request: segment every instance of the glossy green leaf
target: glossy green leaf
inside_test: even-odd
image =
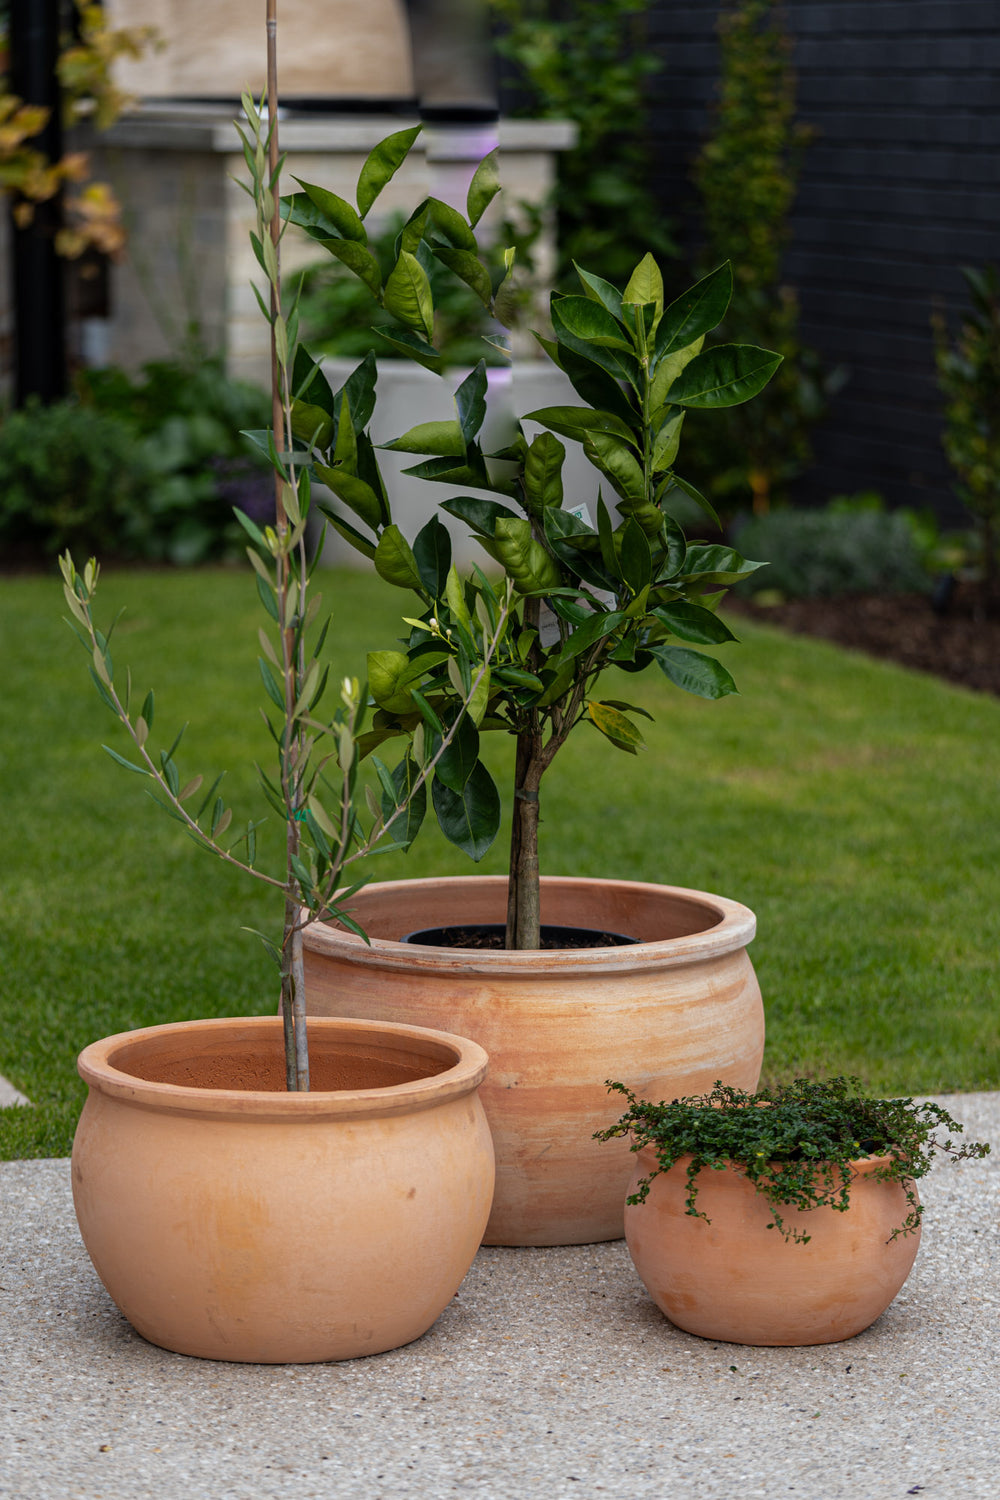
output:
[[[685,578],[696,578],[700,583],[724,586],[730,585],[753,573],[765,564],[745,559],[733,549],[720,545],[709,545],[695,544],[687,547],[680,575]]]
[[[471,527],[481,536],[493,539],[497,522],[501,519],[515,520],[520,518],[508,507],[497,501],[471,496],[457,496],[443,502],[440,508]]]
[[[445,592],[448,575],[452,560],[451,538],[447,530],[435,514],[416,535],[413,545],[413,556],[423,586],[433,598],[441,597]]]
[[[495,148],[479,164],[473,176],[467,195],[467,214],[470,225],[474,227],[479,221],[492,200],[500,190],[500,184],[498,152]]]
[[[317,504],[328,522],[352,547],[369,560],[374,560],[376,546],[344,518],[331,509],[329,505],[319,499]]]
[[[618,494],[628,501],[641,502],[646,499],[645,478],[643,471],[631,448],[613,434],[599,431],[591,431],[586,434],[583,445],[586,456],[609,480]]]
[[[640,596],[649,585],[652,579],[652,556],[649,543],[641,527],[635,520],[630,518],[625,525],[621,534],[620,565],[623,579],[634,596]]]
[[[671,468],[679,451],[681,432],[685,414],[683,410],[673,410],[669,416],[662,422],[656,434],[651,460],[651,470],[655,474]]]
[[[579,340],[605,348],[621,350],[630,355],[634,353],[633,346],[621,324],[603,303],[586,296],[569,295],[556,297],[552,302],[553,311],[558,310],[558,324],[554,324],[558,338],[561,332],[569,333]]]
[[[664,297],[663,282],[659,268],[652,254],[647,253],[633,271],[622,297],[623,305],[653,305],[658,311],[662,310]]]
[[[674,473],[670,477],[664,493],[668,496],[673,488],[678,489],[702,509],[721,531],[722,523],[713,505],[697,488]]]
[[[562,509],[550,508],[543,513],[543,523],[548,543],[560,561],[586,584],[598,589],[614,589],[618,581],[617,570],[610,574],[604,569],[597,534],[581,520]],[[557,600],[552,602],[558,613],[563,613],[563,608]]]
[[[553,431],[582,442],[586,433],[592,431],[608,432],[636,445],[637,440],[631,427],[614,413],[594,409],[590,407],[557,406],[543,408],[527,413],[522,420],[537,422]]]
[[[427,200],[428,216],[428,234],[436,234],[443,237],[452,247],[476,253],[478,249],[476,238],[462,214],[451,205],[437,198],[432,197]]]
[[[618,328],[618,337],[613,343],[610,336],[591,338],[577,332],[575,327],[586,327],[589,321],[594,327],[612,325],[618,327],[611,315],[599,304],[583,297],[563,298],[553,296],[550,313],[558,345],[599,367],[616,380],[626,381],[637,389],[639,385],[639,366],[636,358],[623,347],[622,330]],[[568,323],[564,306],[567,302],[572,304],[568,311],[574,327]],[[599,401],[592,404],[605,408],[607,403]],[[599,324],[602,313],[605,322]],[[587,309],[586,314],[578,309]]]
[[[296,351],[292,376],[292,392],[294,399],[303,401],[309,405],[320,407],[332,418],[336,409],[331,388],[321,368],[308,352],[301,344]]]
[[[363,244],[367,243],[367,235],[363,224],[355,209],[345,200],[327,189],[295,178],[303,190],[307,203],[302,203],[302,194],[295,194],[290,201],[300,215],[292,220],[302,226],[331,230],[334,235]]]
[[[488,384],[485,362],[481,360],[455,390],[455,401],[459,419],[459,423],[465,446],[471,445],[479,433],[486,416],[486,399]]]
[[[561,507],[563,499],[562,467],[565,459],[565,449],[562,443],[550,433],[546,432],[535,438],[528,448],[524,466],[523,477],[527,501],[527,507],[532,514],[538,515],[548,507]]]
[[[619,627],[625,620],[624,613],[617,611],[604,613],[594,612],[590,619],[576,629],[559,654],[554,663],[557,668],[563,665],[601,641]]]
[[[541,339],[536,334],[536,339],[558,366],[564,371],[578,395],[592,408],[616,414],[629,428],[637,421],[637,414],[617,380],[608,372],[581,355],[568,345],[560,345]]]
[[[493,301],[493,287],[488,270],[472,251],[455,247],[436,245],[432,247],[435,257],[472,290],[487,309]]]
[[[702,349],[704,342],[702,337],[692,343],[667,355],[657,364],[650,384],[649,399],[649,408],[653,414],[654,422],[659,420],[669,408],[671,388],[681,373]]]
[[[622,576],[617,543],[612,520],[603,496],[599,493],[597,506],[598,516],[598,533],[601,556],[605,568],[616,581],[615,591],[617,592],[617,582]]]
[[[639,730],[626,715],[607,703],[590,701],[587,705],[587,711],[590,721],[613,743],[619,748],[635,755],[638,749],[644,747],[645,742]]]
[[[670,681],[687,692],[700,697],[714,700],[737,692],[735,682],[729,673],[718,661],[699,652],[677,647],[661,645],[651,647],[651,654]]]
[[[395,440],[379,445],[383,450],[440,456],[464,458],[466,454],[466,442],[459,420],[444,420],[419,423]]]
[[[448,457],[430,458],[417,465],[403,470],[405,474],[425,480],[452,485],[472,486],[476,488],[490,489],[497,488],[491,481],[479,454],[473,447],[468,456],[470,463]],[[506,488],[501,492],[508,493]]]
[[[473,772],[478,759],[480,737],[475,725],[467,715],[463,714],[440,756],[435,769],[434,776],[454,792],[461,793]]]
[[[683,349],[718,326],[727,311],[732,296],[733,282],[731,266],[726,262],[678,298],[666,308],[657,330],[654,352],[657,359]]]
[[[336,258],[358,277],[368,288],[377,298],[382,290],[382,274],[378,259],[363,245],[351,239],[325,239],[320,242],[323,248]]]
[[[373,329],[386,343],[409,359],[435,373],[440,373],[443,367],[443,358],[434,345],[410,329],[379,325]]]
[[[445,586],[445,597],[452,619],[471,636],[473,626],[462,580],[457,569],[453,563],[449,569]]]
[[[358,365],[332,399],[331,410],[335,412],[340,410],[341,401],[346,395],[353,429],[359,435],[368,425],[375,409],[377,374],[377,364],[374,354],[370,350],[364,360]]]
[[[600,303],[619,321],[622,316],[622,295],[612,284],[599,276],[586,271],[574,262],[574,268],[584,286],[585,294]]]
[[[673,404],[700,409],[726,408],[748,401],[764,387],[782,362],[782,356],[753,346],[727,344],[706,348],[688,364],[671,386],[669,396]]]
[[[382,191],[405,160],[422,127],[418,125],[395,133],[380,141],[366,159],[359,176],[356,198],[359,214],[364,218]]]
[[[478,862],[492,845],[500,826],[501,804],[497,788],[482,762],[477,762],[462,791],[457,793],[435,776],[432,789],[432,800],[439,824],[446,838]]]
[[[412,549],[400,530],[395,524],[391,524],[383,530],[376,547],[374,560],[377,574],[394,586],[421,590],[421,580]]]
[[[383,306],[406,326],[432,342],[434,327],[433,297],[427,273],[414,254],[403,249],[385,285]]]
[[[405,714],[414,711],[414,703],[410,691],[403,685],[410,668],[409,658],[402,652],[383,650],[367,654],[367,673],[369,689],[376,703],[389,714]]]
[[[383,782],[381,809],[385,824],[385,837],[397,843],[407,849],[418,833],[425,816],[427,803],[426,782],[421,782],[418,788],[414,786],[420,775],[420,768],[408,753],[391,774],[391,786],[393,794],[390,798]]]
[[[373,530],[377,530],[386,520],[380,499],[370,485],[360,478],[345,471],[317,463],[315,467],[317,478],[324,484]]]
[[[732,632],[712,610],[692,602],[679,600],[653,608],[652,614],[675,635],[681,639],[697,644],[720,644],[736,640]]]
[[[523,518],[499,518],[494,533],[495,554],[519,593],[539,593],[560,585],[562,581],[558,563],[532,535],[530,522]]]

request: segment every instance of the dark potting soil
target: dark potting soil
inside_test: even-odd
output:
[[[781,604],[764,606],[730,596],[726,610],[800,634],[816,637],[943,678],[954,684],[1000,696],[1000,616],[982,614],[975,594],[958,591],[946,612],[936,613],[928,596],[918,594],[860,595],[786,601]]]
[[[407,935],[402,941],[420,945],[481,950],[505,950],[505,927],[500,924],[463,925],[421,930]],[[542,924],[541,933],[541,950],[554,950],[603,948],[630,945],[640,940],[620,934],[583,928]]]

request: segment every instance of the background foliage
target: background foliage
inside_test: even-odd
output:
[[[646,250],[659,259],[677,254],[668,224],[650,186],[651,156],[647,138],[644,106],[647,84],[663,65],[643,43],[649,0],[490,0],[501,27],[497,42],[498,54],[512,66],[506,80],[512,92],[514,113],[573,120],[579,129],[576,149],[559,155],[557,200],[560,279],[568,280],[575,260],[614,282],[624,281]]]
[[[711,427],[695,419],[688,425],[687,442],[695,448],[691,475],[727,513],[749,504],[762,513],[811,462],[810,432],[825,410],[826,397],[843,376],[826,376],[816,355],[800,339],[798,297],[793,288],[782,282],[782,260],[789,236],[789,216],[796,193],[800,164],[812,131],[796,120],[791,45],[774,0],[741,0],[719,20],[720,78],[710,134],[693,167],[702,207],[705,269],[731,259],[736,287],[730,313],[716,337],[736,338],[782,353],[785,363],[763,395],[748,409],[735,409]]]

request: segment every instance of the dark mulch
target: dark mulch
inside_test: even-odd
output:
[[[936,614],[928,597],[917,593],[880,596],[850,596],[828,599],[800,599],[768,607],[733,598],[728,602],[732,610],[797,633],[823,639],[938,676],[950,682],[1000,697],[1000,616],[982,618],[974,598],[957,596],[946,613]]]

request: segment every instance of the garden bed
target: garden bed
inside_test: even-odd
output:
[[[911,593],[798,599],[767,606],[729,596],[727,609],[796,633],[822,639],[940,677],[951,682],[1000,697],[1000,617],[977,619],[972,601],[958,596],[946,614],[935,613],[926,594]]]

